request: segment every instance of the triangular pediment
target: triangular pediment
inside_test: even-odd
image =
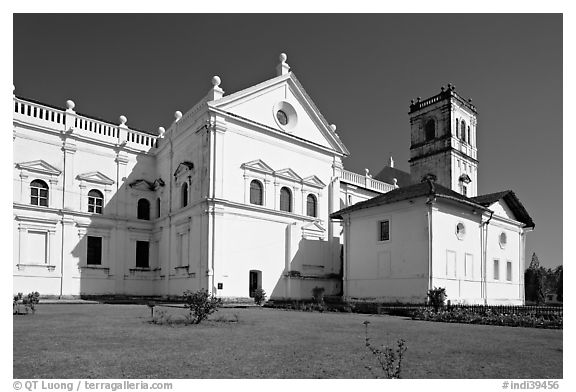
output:
[[[22,170],[25,170],[35,172],[52,175],[60,175],[61,171],[43,160],[36,160],[34,161],[24,162],[16,164],[16,167]]]
[[[102,173],[98,171],[93,171],[95,172],[90,172],[77,175],[77,179],[84,181],[95,183],[103,184],[106,185],[110,185],[114,184],[114,180],[113,180]]]
[[[460,175],[459,180],[459,182],[462,182],[468,184],[472,181],[468,174],[464,173],[465,174]]]
[[[251,121],[293,136],[298,139],[304,140],[331,150],[343,155],[349,155],[348,151],[335,132],[313,102],[293,73],[289,73],[269,80],[214,101],[209,102],[210,106],[232,114],[237,117]],[[278,110],[282,110],[283,105],[289,105],[296,115],[293,119],[288,112],[288,124],[281,124],[277,116]]]
[[[326,234],[326,230],[318,221],[314,221],[303,226],[302,229],[302,236],[305,238],[324,238]]]
[[[280,177],[294,181],[298,181],[298,182],[302,181],[302,178],[291,169],[289,168],[285,168],[287,169],[282,169],[274,172],[274,175]]]
[[[138,179],[129,183],[130,188],[141,190],[153,190],[154,188],[154,183],[151,182],[144,179]]]
[[[179,164],[174,173],[174,176],[177,177],[184,173],[188,171],[190,171],[194,168],[194,164],[193,163],[188,161],[184,161]]]
[[[315,187],[319,188],[323,188],[326,186],[316,175],[312,175],[303,179],[304,184]]]
[[[242,164],[241,167],[243,169],[252,170],[270,174],[274,174],[274,170],[268,165],[263,161],[259,159]]]

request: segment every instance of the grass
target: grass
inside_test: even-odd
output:
[[[364,345],[364,321],[368,319],[372,345],[394,345],[397,339],[404,338],[408,347],[403,364],[402,378],[562,378],[562,330],[556,330],[426,322],[391,316],[342,313],[317,313],[258,308],[234,309],[225,307],[198,326],[150,324],[150,309],[144,305],[57,305],[39,304],[35,315],[13,316],[14,332],[13,377],[18,379],[41,378],[337,378],[369,378],[373,376],[364,366],[377,364]],[[183,319],[183,309],[162,308],[176,319]]]

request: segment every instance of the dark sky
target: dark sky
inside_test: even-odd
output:
[[[374,174],[385,165],[391,153],[398,168],[408,171],[409,135],[408,108],[410,99],[435,95],[450,81],[463,97],[471,97],[478,110],[479,194],[513,189],[536,222],[536,230],[527,236],[527,264],[534,250],[545,267],[562,264],[562,14],[312,14],[280,14],[91,15],[59,14],[31,15],[16,14],[14,18],[14,80],[16,95],[63,107],[67,98],[75,101],[77,111],[117,123],[118,115],[125,114],[132,128],[154,131],[160,126],[169,127],[175,110],[186,111],[208,92],[212,75],[221,76],[221,86],[228,94],[273,77],[280,52],[286,52],[290,66],[329,122],[337,124],[339,135],[352,154],[345,161],[346,169],[362,173],[368,167]]]

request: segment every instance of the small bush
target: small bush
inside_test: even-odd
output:
[[[370,339],[368,333],[368,327],[369,321],[362,322],[365,326],[365,344],[368,349],[377,359],[385,378],[392,379],[401,379],[402,362],[404,354],[407,349],[404,338],[397,341],[397,349],[382,345],[381,348],[375,347],[370,343]],[[370,365],[365,367],[374,374]]]
[[[261,305],[266,299],[266,295],[265,291],[261,288],[257,289],[256,289],[254,293],[254,300],[257,305]]]
[[[40,296],[39,292],[31,292],[24,298],[23,293],[19,293],[13,297],[13,314],[23,314],[20,310],[20,305],[24,305],[25,312],[24,314],[28,314],[30,312],[35,313],[36,306],[39,302],[39,298]]]
[[[210,295],[206,289],[202,289],[195,292],[188,290],[184,291],[184,296],[185,302],[184,306],[189,312],[187,319],[194,324],[198,324],[205,319],[211,314],[217,311],[222,304],[222,300]]]
[[[318,304],[323,304],[324,302],[324,296],[325,288],[323,287],[317,287],[317,286],[312,289],[313,301]]]
[[[170,315],[165,311],[161,309],[159,309],[154,312],[151,322],[154,324],[161,325],[171,325],[172,327],[173,323],[172,316]]]
[[[433,306],[434,309],[437,313],[440,308],[444,307],[446,298],[446,292],[445,288],[438,288],[434,287],[433,289],[428,290],[427,294],[429,303]]]

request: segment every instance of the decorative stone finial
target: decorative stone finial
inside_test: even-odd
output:
[[[66,103],[67,111],[70,112],[74,112],[75,104],[72,100],[67,100]]]
[[[331,124],[330,127],[331,127],[332,131],[336,132],[337,128],[338,127],[334,124]]]
[[[370,177],[371,179],[372,175],[371,177],[370,172],[368,168],[365,168],[365,175],[366,177]]]
[[[280,62],[276,68],[277,74],[277,76],[279,76],[287,74],[290,72],[290,68],[288,64],[286,63],[287,57],[288,56],[284,53],[280,53],[279,58]]]
[[[389,161],[389,166],[392,168],[394,168],[394,161],[392,156],[390,156]]]
[[[420,102],[421,98],[422,97],[417,97],[417,102]]]
[[[212,83],[214,87],[219,87],[219,86],[221,83],[221,78],[219,76],[215,75],[212,79]]]
[[[163,127],[159,127],[158,130],[159,138],[164,138],[165,130],[165,128]]]
[[[397,178],[393,178],[393,184],[394,188],[399,188],[399,186],[397,184],[397,180],[398,182]]]
[[[177,122],[181,119],[183,115],[181,111],[176,111],[174,115],[175,117],[175,122]]]
[[[441,92],[444,92],[445,89],[444,86],[441,86]]]
[[[122,127],[128,127],[126,126],[127,118],[127,117],[123,115],[122,114],[119,118],[121,128]]]

